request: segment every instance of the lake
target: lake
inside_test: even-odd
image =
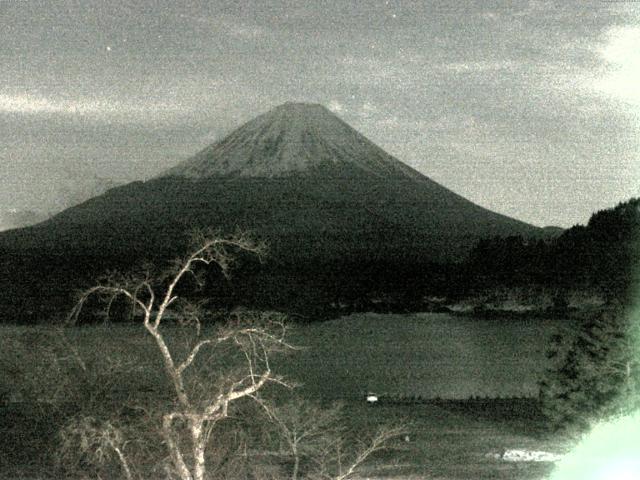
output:
[[[444,398],[535,396],[540,375],[549,364],[545,354],[551,335],[569,321],[536,318],[492,319],[429,313],[405,314],[379,314],[365,313],[313,324],[293,326],[289,339],[292,344],[306,348],[287,357],[271,359],[275,371],[304,384],[300,393],[310,398],[339,399],[364,398],[367,392],[401,397]],[[121,388],[134,390],[165,382],[156,347],[141,325],[106,325],[67,330],[66,335],[70,344],[74,344],[85,361],[94,364],[98,353],[125,367],[146,370],[144,377],[134,373],[123,376]],[[4,326],[1,333],[8,351],[3,352],[8,362],[26,365],[33,370],[43,362],[43,348],[53,342],[47,336],[48,327],[18,327]],[[164,330],[170,339],[185,330],[168,327]],[[16,347],[11,338],[21,339],[22,348],[11,354]]]
[[[556,319],[526,318],[492,319],[429,313],[407,314],[367,314],[352,315],[339,319],[302,327],[291,335],[293,342],[309,348],[278,364],[291,376],[304,382],[303,390],[307,393],[325,398],[348,398],[365,395],[369,391],[381,395],[418,396],[425,398],[448,398],[524,396],[537,396],[539,376],[549,364],[544,353],[549,346],[550,336],[569,321]]]

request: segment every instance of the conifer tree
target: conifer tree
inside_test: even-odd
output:
[[[608,311],[597,315],[564,333],[554,336],[548,355],[553,364],[546,372],[544,378],[540,384],[540,398],[543,410],[550,422],[552,428],[557,429],[573,426],[587,428],[593,421],[634,410],[640,407],[640,375],[637,349],[638,327],[636,319],[617,311]]]

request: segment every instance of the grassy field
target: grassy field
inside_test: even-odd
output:
[[[276,370],[303,383],[299,390],[301,396],[327,402],[338,399],[344,402],[350,428],[360,431],[375,429],[376,425],[397,421],[408,424],[408,440],[376,461],[376,472],[381,475],[436,479],[542,479],[551,471],[550,463],[518,463],[502,461],[494,456],[509,449],[527,449],[559,452],[566,448],[566,439],[544,434],[544,422],[534,401],[526,399],[459,401],[433,399],[437,397],[464,397],[466,393],[477,395],[508,396],[514,392],[525,393],[536,376],[530,372],[500,391],[500,387],[510,368],[517,373],[540,360],[544,337],[539,334],[551,328],[549,322],[537,324],[526,321],[509,325],[498,322],[481,324],[472,320],[438,315],[359,315],[352,318],[299,327],[291,331],[291,343],[307,347],[292,356],[275,361]],[[81,358],[92,375],[83,394],[82,401],[99,403],[106,411],[121,412],[124,404],[143,403],[150,395],[161,396],[168,392],[156,349],[139,325],[86,327],[66,330],[64,343],[60,345],[55,328],[1,327],[0,394],[5,400],[0,412],[0,441],[4,446],[0,456],[0,475],[4,478],[30,478],[51,476],[49,467],[56,445],[57,426],[74,411],[71,392],[75,387],[62,372]],[[364,394],[370,390],[394,400],[370,406],[364,402]],[[177,346],[181,341],[179,330],[171,331],[172,342]]]

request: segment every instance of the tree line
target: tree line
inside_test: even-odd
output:
[[[532,284],[559,290],[574,289],[591,289],[601,292],[607,301],[627,302],[633,285],[638,279],[638,266],[640,262],[640,199],[632,199],[616,206],[593,214],[587,225],[578,225],[568,229],[556,238],[532,240],[517,236],[502,238],[483,239],[476,244],[465,263],[470,288],[501,286],[513,287]]]

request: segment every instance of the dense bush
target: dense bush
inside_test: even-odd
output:
[[[595,420],[629,412],[640,407],[640,365],[637,351],[638,345],[638,318],[624,313],[619,310],[611,310],[592,316],[566,332],[554,336],[547,356],[554,362],[540,385],[540,397],[544,413],[550,421],[550,426],[555,429],[570,427],[586,428]]]

